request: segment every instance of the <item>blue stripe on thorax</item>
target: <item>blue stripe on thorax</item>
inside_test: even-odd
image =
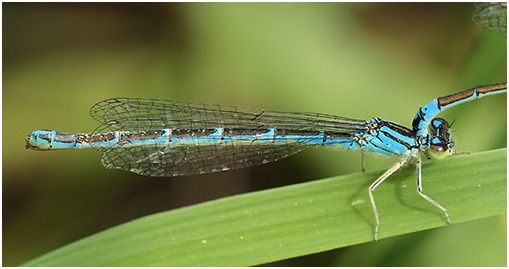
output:
[[[366,135],[366,142],[364,145],[366,150],[372,151],[384,155],[407,155],[417,150],[418,146],[413,133],[410,129],[392,122],[386,121],[376,118],[369,121],[368,128],[370,130]]]

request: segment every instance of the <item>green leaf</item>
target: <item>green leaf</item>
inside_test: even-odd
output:
[[[244,266],[260,264],[366,242],[373,240],[374,218],[367,191],[368,186],[384,171],[375,171],[325,179],[230,197],[144,217],[110,229],[60,248],[28,262],[22,266]],[[423,163],[423,191],[447,209],[453,223],[461,222],[506,213],[506,148],[474,154],[453,156],[441,161],[429,161]],[[420,197],[415,190],[415,168],[411,165],[401,169],[379,186],[374,193],[381,219],[379,238],[393,236],[448,225],[442,212]]]

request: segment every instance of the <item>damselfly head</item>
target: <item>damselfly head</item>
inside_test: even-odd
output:
[[[435,159],[443,159],[452,153],[452,149],[454,146],[454,142],[451,138],[450,130],[450,126],[444,119],[440,118],[436,118],[431,121],[429,128],[430,137],[429,142],[429,152],[431,156]]]

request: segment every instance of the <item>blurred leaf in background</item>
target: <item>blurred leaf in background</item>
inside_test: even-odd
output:
[[[100,100],[118,96],[159,98],[256,107],[274,110],[319,112],[363,119],[379,117],[409,126],[418,108],[435,98],[484,84],[506,81],[507,66],[506,39],[484,30],[472,22],[473,3],[117,3],[4,3],[3,11],[3,266],[13,266],[89,235],[143,216],[222,197],[360,171],[360,153],[317,149],[272,164],[222,173],[176,178],[147,178],[120,171],[106,170],[100,165],[100,153],[92,151],[33,152],[24,149],[24,137],[35,129],[54,129],[66,132],[92,132],[98,124],[88,114],[90,107]],[[403,236],[278,262],[272,265],[411,266],[461,266],[466,259],[471,266],[506,266],[506,219],[502,216]],[[442,116],[449,120],[456,119],[453,129],[458,150],[477,152],[506,146],[506,96],[502,95],[468,103],[445,112]],[[369,155],[366,162],[369,170],[388,168],[396,160]]]
[[[506,37],[507,35],[507,3],[503,2],[484,2],[480,3],[474,3],[475,8],[473,14],[473,18],[474,22],[485,29],[501,36]]]

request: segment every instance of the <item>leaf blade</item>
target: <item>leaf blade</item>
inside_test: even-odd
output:
[[[374,171],[318,180],[279,188],[229,197],[140,218],[70,244],[27,262],[22,266],[242,266],[255,265],[361,243],[373,240],[374,219],[366,188],[384,171]],[[424,192],[448,209],[453,223],[506,213],[506,148],[469,155],[455,156],[439,162],[425,162],[422,170]],[[377,189],[374,193],[381,219],[380,238],[448,225],[442,212],[418,196],[415,190],[415,166],[407,166],[396,173]]]

